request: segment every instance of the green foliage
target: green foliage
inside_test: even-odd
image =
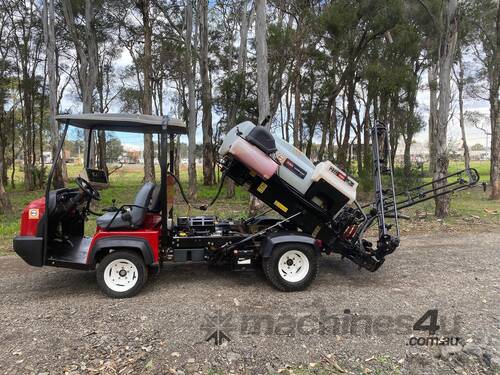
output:
[[[477,143],[473,145],[469,148],[473,151],[481,151],[485,150],[485,147],[481,144]]]
[[[38,165],[35,165],[32,169],[33,180],[35,184],[35,187],[41,188],[45,185],[46,173],[46,166],[42,167]]]
[[[372,192],[373,190],[374,183],[373,178],[373,172],[365,170],[358,174],[358,184],[359,182],[358,189],[362,192]]]
[[[112,134],[106,134],[106,157],[108,162],[113,162],[117,161],[120,156],[122,155],[123,151],[123,147],[121,142],[119,138],[118,138]]]
[[[410,169],[410,173],[405,173],[404,168],[400,167],[395,167],[393,173],[396,192],[401,192],[422,184],[424,183],[423,178],[424,177],[422,171],[416,168]]]

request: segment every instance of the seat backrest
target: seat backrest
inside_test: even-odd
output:
[[[129,213],[131,218],[130,221],[132,225],[136,227],[142,225],[145,217],[146,212],[150,202],[153,191],[155,187],[155,184],[149,182],[144,184],[137,194],[134,203],[135,206],[145,207],[144,208],[134,207],[131,208]]]
[[[150,212],[152,212],[157,213],[161,211],[161,204],[160,200],[161,186],[156,184],[153,190],[150,203],[148,208]]]

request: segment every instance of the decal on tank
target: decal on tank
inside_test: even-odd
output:
[[[286,159],[283,163],[283,165],[293,173],[299,177],[299,178],[304,179],[307,174],[307,172],[303,169],[297,165],[292,161],[290,159]]]

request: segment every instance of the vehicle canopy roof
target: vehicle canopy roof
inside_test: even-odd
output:
[[[166,116],[160,116],[139,114],[103,113],[90,113],[86,114],[76,114],[60,115],[56,116],[56,120],[60,122],[69,124],[79,128],[91,130],[103,130],[138,133],[161,133],[163,125],[166,125],[168,134],[187,134],[187,129],[184,121]]]

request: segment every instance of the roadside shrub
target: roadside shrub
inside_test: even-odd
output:
[[[396,192],[400,192],[414,187],[423,183],[422,174],[420,170],[416,169],[411,169],[409,175],[405,174],[404,167],[395,167],[393,173],[394,177],[394,181]]]

